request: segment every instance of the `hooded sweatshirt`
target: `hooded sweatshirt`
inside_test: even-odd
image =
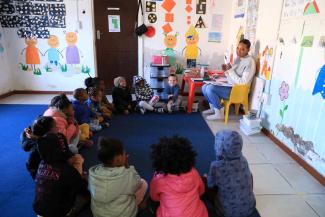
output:
[[[90,168],[89,173],[89,188],[91,195],[91,207],[94,217],[135,217],[137,214],[137,207],[135,197],[135,192],[140,188],[141,184],[141,179],[134,167],[130,166],[129,168],[121,167],[106,167],[102,164],[100,164]]]
[[[238,132],[229,130],[224,130],[217,133],[215,139],[215,148],[217,160],[211,163],[208,178],[208,186],[211,187],[217,186],[218,190],[218,196],[223,209],[225,217],[247,217],[254,212],[256,203],[253,189],[252,176],[246,159],[242,154],[242,150],[243,142],[241,137]]]
[[[135,76],[135,94],[137,102],[144,101],[150,101],[154,94],[153,90],[150,87],[146,80],[140,76]],[[142,80],[144,83],[143,87],[142,85],[141,87],[139,84]]]
[[[68,213],[74,204],[76,195],[88,196],[87,185],[85,181],[81,177],[77,170],[68,164],[66,160],[66,154],[62,152],[61,140],[57,134],[48,134],[38,139],[38,149],[42,160],[38,168],[38,169],[35,181],[36,182],[34,203],[33,204],[34,211],[39,215],[49,217],[63,217]]]
[[[156,174],[153,178],[150,185],[150,194],[152,199],[161,203],[157,211],[157,217],[208,217],[208,213],[206,208],[204,204],[200,199],[200,195],[204,193],[205,189],[204,185],[200,176],[194,167],[190,172],[180,175],[180,176],[168,174],[167,175],[161,174]]]
[[[58,110],[55,108],[50,107],[49,109],[45,111],[43,115],[53,117],[54,121],[55,120],[57,128],[58,128],[58,132],[63,134],[67,139],[68,143],[70,144],[73,137],[77,132],[76,133],[77,129],[76,126],[73,124],[69,124],[67,120],[67,118],[65,114],[59,110]]]

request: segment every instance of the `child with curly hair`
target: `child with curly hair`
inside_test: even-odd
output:
[[[156,171],[150,185],[150,191],[151,199],[155,201],[159,201],[160,205],[157,211],[157,217],[208,217],[208,211],[204,204],[200,199],[200,197],[205,191],[205,186],[198,172],[195,168],[195,159],[197,154],[193,149],[189,140],[185,138],[175,136],[170,138],[166,137],[161,138],[158,144],[151,145],[152,150],[151,157],[153,161],[153,167]]]

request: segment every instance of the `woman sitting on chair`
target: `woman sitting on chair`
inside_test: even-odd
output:
[[[227,64],[222,64],[222,69],[229,83],[233,85],[250,85],[253,78],[255,74],[256,66],[254,59],[247,53],[249,53],[251,44],[249,40],[244,39],[239,42],[236,50],[237,58],[233,65]],[[202,87],[202,91],[205,97],[208,101],[211,108],[203,112],[203,114],[211,114],[205,119],[210,120],[216,120],[224,118],[224,109],[221,103],[221,99],[229,99],[232,87],[213,85],[215,84],[206,84]]]

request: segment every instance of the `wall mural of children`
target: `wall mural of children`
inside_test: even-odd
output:
[[[46,55],[47,52],[48,54],[48,63],[56,67],[60,65],[60,54],[63,59],[63,57],[62,53],[58,50],[59,44],[59,40],[57,36],[53,35],[51,35],[48,39],[47,41],[49,46],[50,46],[50,49],[47,50],[44,55]]]
[[[185,35],[186,39],[186,42],[187,46],[183,49],[184,55],[187,61],[187,68],[196,67],[196,61],[199,55],[199,50],[201,54],[202,52],[201,50],[197,45],[199,41],[199,34],[194,27],[194,26],[191,25],[189,29],[186,33]]]
[[[163,53],[163,54],[168,56],[169,63],[171,66],[175,66],[176,64],[176,51],[173,49],[176,47],[177,43],[177,39],[178,33],[177,33],[173,35],[169,35],[165,34],[164,43],[166,47],[166,48]]]
[[[25,43],[27,46],[22,50],[21,55],[23,55],[24,51],[26,51],[26,55],[25,56],[26,60],[26,64],[31,66],[30,70],[31,70],[35,73],[33,74],[39,75],[41,74],[41,70],[40,69],[35,67],[35,65],[40,65],[40,59],[39,52],[42,56],[43,55],[41,51],[37,48],[37,42],[38,44],[37,38],[32,37],[30,38],[25,38]],[[23,67],[22,66],[23,70],[27,70],[30,68],[28,67]]]
[[[74,66],[75,65],[79,65],[80,63],[80,54],[81,52],[76,45],[78,40],[77,32],[68,32],[65,34],[65,38],[68,45],[65,49],[66,49],[66,64]],[[63,50],[60,52],[63,52],[64,48]]]

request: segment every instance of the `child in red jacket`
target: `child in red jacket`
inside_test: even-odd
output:
[[[151,158],[153,159],[153,167],[156,172],[150,184],[150,195],[152,200],[161,202],[157,212],[157,217],[208,217],[208,211],[204,204],[200,199],[200,197],[205,191],[205,186],[198,172],[194,167],[196,154],[191,145],[190,141],[185,138],[175,136],[170,138],[165,137],[161,138],[159,143],[152,146]]]

